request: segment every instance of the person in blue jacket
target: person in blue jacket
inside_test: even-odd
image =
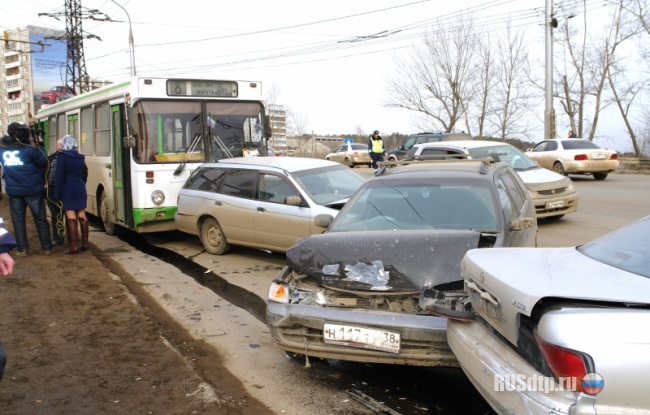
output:
[[[61,201],[67,222],[69,247],[63,254],[76,254],[80,250],[84,251],[88,249],[88,242],[89,228],[85,211],[87,204],[87,195],[84,177],[88,174],[85,162],[85,156],[77,151],[78,145],[73,136],[65,135],[61,140],[57,160],[54,198]],[[79,247],[78,234],[79,228],[81,232],[81,244]]]
[[[12,274],[15,263],[9,253],[16,245],[16,243],[11,235],[5,227],[4,221],[2,217],[0,217],[0,275],[5,276]],[[0,343],[0,381],[2,378],[6,361],[6,355],[2,343]]]
[[[3,169],[5,181],[5,192],[9,198],[10,211],[14,229],[14,234],[17,245],[17,256],[27,256],[29,251],[26,227],[26,208],[30,208],[40,242],[42,250],[45,255],[51,254],[53,246],[46,214],[44,191],[45,184],[43,171],[47,165],[47,157],[42,148],[42,143],[30,128],[15,121],[8,126],[7,133],[0,141],[0,161]]]

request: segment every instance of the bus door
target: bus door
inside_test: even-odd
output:
[[[133,229],[133,219],[131,206],[130,191],[129,185],[130,181],[129,169],[130,167],[128,155],[124,150],[122,142],[122,138],[125,134],[122,129],[122,109],[123,105],[114,105],[111,107],[112,141],[113,145],[112,154],[112,164],[114,204],[116,215],[116,222]],[[124,156],[125,152],[127,157]]]

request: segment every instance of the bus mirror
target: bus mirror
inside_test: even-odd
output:
[[[138,113],[137,109],[132,107],[128,107],[127,109],[128,135],[132,138],[137,135],[138,127],[137,129],[138,121],[137,123],[138,117]],[[125,141],[125,148],[130,146],[126,146],[126,142]],[[131,148],[136,146],[134,145],[129,147]]]
[[[128,148],[135,148],[136,146],[136,140],[134,136],[130,135],[128,136],[123,138],[123,144],[122,142],[123,147]]]
[[[272,136],[272,129],[270,123],[270,119],[267,115],[267,117],[264,117],[264,134],[266,138],[271,138]]]

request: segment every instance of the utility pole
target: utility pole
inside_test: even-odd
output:
[[[558,25],[557,21],[553,16],[553,4],[552,0],[546,0],[545,23],[545,29],[546,33],[545,40],[545,111],[544,122],[545,128],[544,135],[544,139],[552,139],[556,138],[556,123],[555,114],[553,106],[553,30]]]
[[[92,10],[82,11],[81,6],[81,0],[65,0],[66,36],[54,39],[67,41],[67,60],[66,85],[77,94],[90,91],[90,80],[86,70],[86,66],[83,45],[83,38],[94,38],[101,40],[96,35],[83,35],[82,20],[87,17],[92,18],[97,14],[104,14],[98,10]],[[62,13],[38,13],[39,16],[44,15],[56,18]]]

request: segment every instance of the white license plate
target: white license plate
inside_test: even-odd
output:
[[[550,202],[546,204],[546,209],[550,209],[563,207],[564,205],[564,201],[553,201],[555,202]]]
[[[400,334],[393,332],[381,330],[349,326],[330,324],[324,324],[323,337],[325,343],[330,343],[389,352],[394,353],[398,353],[400,348]]]
[[[607,157],[607,155],[602,153],[597,153],[599,154],[594,154],[592,155],[592,159],[596,160],[600,160],[608,158]]]

